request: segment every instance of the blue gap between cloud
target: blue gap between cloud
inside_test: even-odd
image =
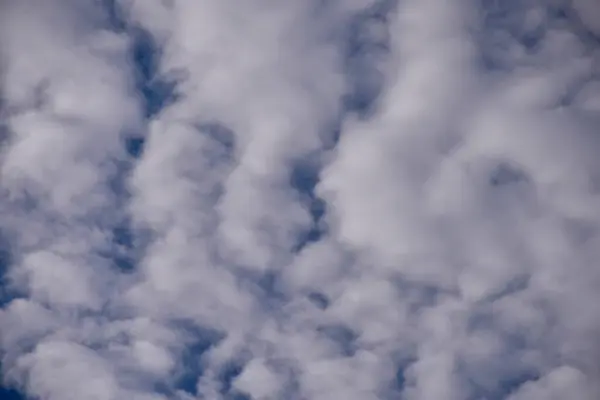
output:
[[[161,51],[160,47],[150,33],[138,26],[130,24],[124,12],[114,0],[102,0],[110,27],[115,31],[128,34],[132,38],[131,57],[136,82],[135,86],[141,98],[143,104],[145,118],[150,119],[160,112],[166,106],[178,98],[175,94],[176,82],[160,75],[159,70]],[[142,134],[137,132],[127,137],[125,145],[126,150],[130,157],[137,160],[142,154],[145,141]]]
[[[299,251],[307,245],[313,242],[319,241],[324,233],[324,231],[321,225],[321,220],[325,213],[326,209],[326,205],[324,201],[316,195],[315,190],[319,180],[320,167],[310,159],[297,161],[292,168],[290,176],[290,185],[298,194],[310,213],[312,220],[312,226],[306,231],[301,233],[296,246],[295,251]]]
[[[350,22],[346,29],[344,48],[344,65],[349,88],[344,98],[344,104],[346,112],[352,112],[364,118],[368,117],[373,111],[384,85],[384,77],[381,70],[381,64],[389,53],[390,48],[389,35],[387,34],[389,14],[397,4],[395,0],[384,0],[377,3],[367,10],[356,15]]]
[[[204,366],[202,362],[202,356],[214,346],[216,346],[225,336],[221,333],[212,329],[198,327],[192,323],[184,321],[178,321],[174,323],[179,329],[184,330],[189,341],[189,343],[182,355],[180,363],[179,373],[173,385],[173,389],[183,391],[193,395],[198,395],[196,388],[198,378],[202,376],[204,372]]]
[[[368,117],[373,110],[383,87],[384,79],[380,70],[380,64],[389,52],[389,35],[380,33],[387,33],[388,15],[396,5],[396,0],[384,0],[378,2],[367,10],[358,14],[350,20],[347,26],[342,29],[342,51],[344,63],[344,70],[348,84],[348,91],[343,98],[343,113],[354,113],[364,118]],[[290,174],[290,185],[300,196],[309,210],[313,221],[311,228],[300,235],[295,251],[300,251],[308,244],[320,240],[324,233],[321,221],[326,211],[326,203],[314,193],[318,183],[321,165],[317,159],[319,155],[313,155],[301,160],[296,160]],[[326,145],[323,151],[330,150],[335,147],[340,137],[340,125],[344,117],[342,114],[335,124],[330,127],[331,131],[332,143]]]
[[[171,102],[175,100],[175,82],[164,79],[159,74],[159,66],[161,54],[161,50],[150,33],[130,23],[127,19],[127,15],[115,0],[102,0],[109,28],[117,32],[128,34],[132,41],[130,56],[135,80],[135,86],[143,104],[145,119],[150,120]],[[145,132],[126,132],[124,140],[124,150],[129,159],[117,161],[116,171],[111,182],[111,188],[117,200],[117,207],[120,215],[111,230],[111,245],[104,256],[112,260],[113,266],[122,272],[128,273],[134,270],[143,244],[145,235],[133,228],[126,209],[130,196],[126,181],[135,163],[143,154],[146,139]]]
[[[4,378],[2,372],[2,363],[0,363],[0,400],[26,400],[27,398],[25,395],[14,389],[9,387],[5,386],[4,382]]]
[[[0,386],[0,400],[26,400],[26,399],[23,395],[16,391]]]

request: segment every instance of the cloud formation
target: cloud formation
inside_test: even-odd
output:
[[[600,135],[599,9],[594,1],[380,0],[311,1],[7,0],[0,12],[0,247],[0,349],[3,383],[30,398],[49,400],[283,399],[528,400],[557,399],[596,400],[600,394],[600,314],[594,309],[600,298]]]

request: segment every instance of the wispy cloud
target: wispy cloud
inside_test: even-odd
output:
[[[0,9],[1,96],[0,101],[0,351],[3,382],[28,397],[48,400],[281,399],[532,400],[559,399],[596,400],[600,394],[600,315],[594,308],[600,297],[600,158],[599,18],[595,1],[369,0],[272,2],[123,0],[119,1],[9,0]]]

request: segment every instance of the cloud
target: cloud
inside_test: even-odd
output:
[[[596,399],[600,393],[600,316],[594,309],[600,294],[598,125],[600,121],[597,36],[592,2],[393,1],[375,0],[282,2],[182,1],[52,1],[5,1],[1,12],[0,191],[1,278],[0,349],[3,382],[29,398],[62,399],[350,399]]]
[[[595,35],[600,35],[600,26],[599,22],[600,16],[600,6],[596,3],[592,1],[588,0],[574,0],[573,5],[574,9],[581,21],[585,26],[588,29]]]

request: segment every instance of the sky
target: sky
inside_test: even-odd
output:
[[[597,400],[600,396],[600,111],[600,4],[595,0],[3,0],[0,13],[0,400],[332,400]]]

